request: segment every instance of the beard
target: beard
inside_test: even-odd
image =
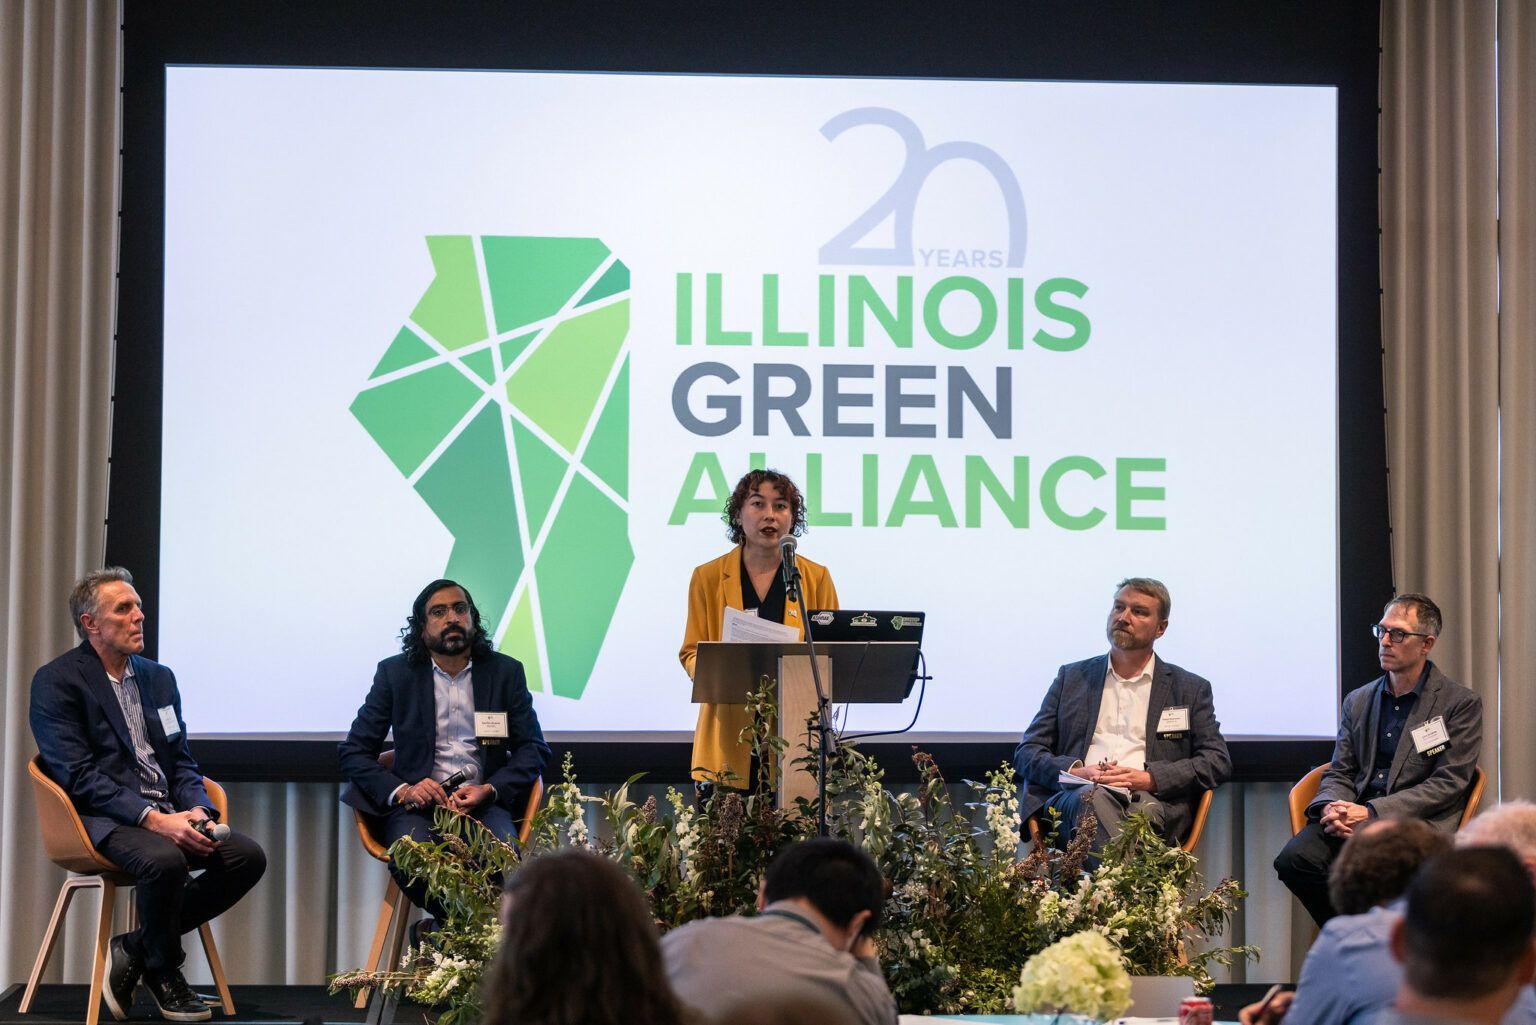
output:
[[[468,633],[457,629],[450,629],[435,638],[424,638],[425,645],[429,651],[438,654],[451,656],[460,654],[470,647],[470,639]]]

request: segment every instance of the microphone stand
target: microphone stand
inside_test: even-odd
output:
[[[816,829],[819,837],[829,836],[826,806],[826,786],[829,748],[836,741],[830,723],[830,700],[819,670],[819,660],[816,654],[808,610],[802,608],[802,625],[805,635],[805,642],[810,661],[812,676],[817,696],[817,732],[818,736],[817,783],[818,793]],[[800,602],[801,582],[797,561],[791,548],[784,562],[783,571],[787,601]]]

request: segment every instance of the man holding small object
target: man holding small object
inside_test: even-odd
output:
[[[141,977],[163,1019],[181,1022],[208,1021],[212,1010],[187,984],[180,970],[184,956],[180,937],[231,908],[262,877],[267,859],[257,842],[212,820],[215,812],[189,748],[178,686],[171,669],[143,657],[145,616],[130,573],[116,566],[87,574],[72,587],[69,611],[83,643],[37,671],[31,687],[30,722],[45,772],[68,793],[96,850],[134,878],[139,927],[110,940],[110,963],[103,996],[115,1020],[126,1020]]]
[[[1273,862],[1279,876],[1321,927],[1335,913],[1328,896],[1328,870],[1344,842],[1362,822],[1375,817],[1422,818],[1440,830],[1456,830],[1481,749],[1482,705],[1479,696],[1449,679],[1428,659],[1443,624],[1439,607],[1424,594],[1408,593],[1393,597],[1371,629],[1378,640],[1378,661],[1385,675],[1345,696],[1333,758],[1307,811],[1308,825],[1288,842]]]
[[[379,663],[374,683],[338,752],[342,774],[350,781],[341,798],[349,805],[385,819],[387,844],[407,835],[419,840],[433,839],[432,816],[439,805],[473,816],[504,841],[514,838],[532,786],[550,755],[535,713],[521,662],[494,650],[468,590],[452,580],[436,580],[419,593],[402,634],[402,652]],[[427,899],[425,880],[409,880],[392,862],[389,870],[413,903],[440,918],[443,911]],[[387,734],[394,732],[394,763],[386,767],[377,760]]]
[[[1027,786],[1020,808],[1025,818],[1046,807],[1060,811],[1068,839],[1083,807],[1090,804],[1098,821],[1096,848],[1118,833],[1125,815],[1144,812],[1163,838],[1175,843],[1188,832],[1198,796],[1230,778],[1231,761],[1214,712],[1210,683],[1204,679],[1156,658],[1152,645],[1167,629],[1171,600],[1166,586],[1150,578],[1128,578],[1118,586],[1106,625],[1110,653],[1062,667],[1014,754],[1014,768]]]

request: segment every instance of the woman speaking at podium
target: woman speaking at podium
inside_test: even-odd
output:
[[[737,482],[723,516],[735,549],[694,569],[688,591],[688,615],[680,659],[690,678],[694,677],[697,643],[721,639],[725,607],[756,613],[759,617],[797,628],[803,640],[805,610],[838,608],[837,594],[827,568],[800,555],[801,601],[788,601],[781,569],[780,542],[785,536],[801,536],[806,529],[804,500],[799,489],[785,474],[761,469],[749,472]],[[749,721],[746,704],[700,703],[691,761],[695,780],[705,782],[729,772],[736,786],[748,785],[752,751],[737,738]]]

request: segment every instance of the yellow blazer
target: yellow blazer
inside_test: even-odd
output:
[[[697,645],[701,641],[720,640],[725,606],[742,611],[741,545],[726,554],[694,569],[689,587],[687,624],[679,657],[690,678],[694,675]],[[751,749],[736,739],[749,720],[745,704],[700,703],[691,763],[694,779],[705,780],[728,770],[737,777],[738,785],[746,785],[750,768]],[[804,609],[838,609],[836,589],[826,568],[802,556],[798,556]],[[803,638],[802,603],[786,601],[784,624],[798,627]]]

